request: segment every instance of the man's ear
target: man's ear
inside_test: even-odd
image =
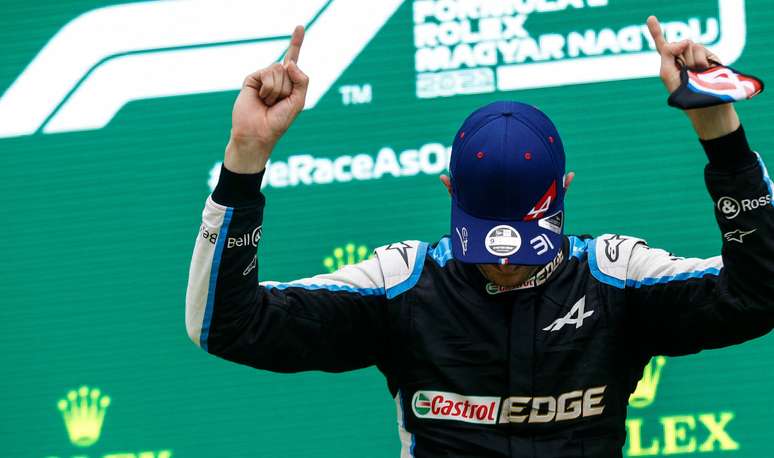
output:
[[[571,184],[575,177],[575,172],[569,171],[571,172],[566,173],[564,179],[564,183],[565,195],[570,185]]]
[[[442,175],[439,177],[444,186],[447,190],[450,196],[451,196],[452,190],[451,182],[449,176],[446,175]]]

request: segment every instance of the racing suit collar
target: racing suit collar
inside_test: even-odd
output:
[[[563,237],[562,247],[552,261],[540,267],[530,278],[520,285],[511,287],[496,285],[487,278],[482,273],[475,264],[468,264],[460,263],[465,273],[468,280],[475,289],[488,296],[495,296],[506,293],[517,291],[533,289],[547,283],[552,279],[556,277],[557,272],[563,268],[566,263],[569,244],[567,237]]]

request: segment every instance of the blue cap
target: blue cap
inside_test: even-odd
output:
[[[453,142],[450,164],[452,188],[451,232],[453,257],[461,262],[488,264],[544,265],[554,259],[563,244],[565,154],[558,132],[548,117],[535,107],[518,102],[498,101],[482,107],[475,111],[464,121]]]

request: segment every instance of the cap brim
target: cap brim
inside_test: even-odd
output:
[[[469,214],[460,208],[456,199],[452,197],[451,224],[452,254],[455,259],[465,263],[488,264],[545,265],[555,258],[563,243],[562,227],[549,229],[546,224],[539,224],[539,220],[529,221],[515,220],[509,221],[482,219]],[[552,216],[563,211],[563,204],[552,210]]]

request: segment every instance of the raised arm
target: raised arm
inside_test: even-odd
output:
[[[303,38],[303,28],[298,27],[294,32],[285,60],[248,76],[235,103],[232,116],[232,131],[218,185],[206,203],[191,263],[186,300],[186,325],[190,338],[204,350],[229,360],[259,368],[284,372],[307,370],[343,371],[375,364],[382,359],[387,318],[384,278],[379,262],[374,258],[336,272],[285,284],[259,284],[257,250],[262,233],[264,198],[259,189],[265,166],[276,143],[303,108],[308,79],[298,67],[297,61]]]
[[[766,334],[774,328],[774,209],[772,205],[772,183],[761,158],[751,150],[732,104],[687,111],[709,159],[705,172],[706,184],[714,205],[715,215],[722,239],[722,256],[708,259],[685,259],[675,257],[663,250],[649,248],[642,243],[634,247],[626,271],[626,289],[632,315],[632,329],[641,345],[651,354],[679,355],[735,344]],[[706,67],[710,65],[706,49],[689,41],[669,44],[663,40],[657,19],[650,17],[648,24],[662,58],[661,76],[670,93],[679,83],[678,56],[688,67]]]

